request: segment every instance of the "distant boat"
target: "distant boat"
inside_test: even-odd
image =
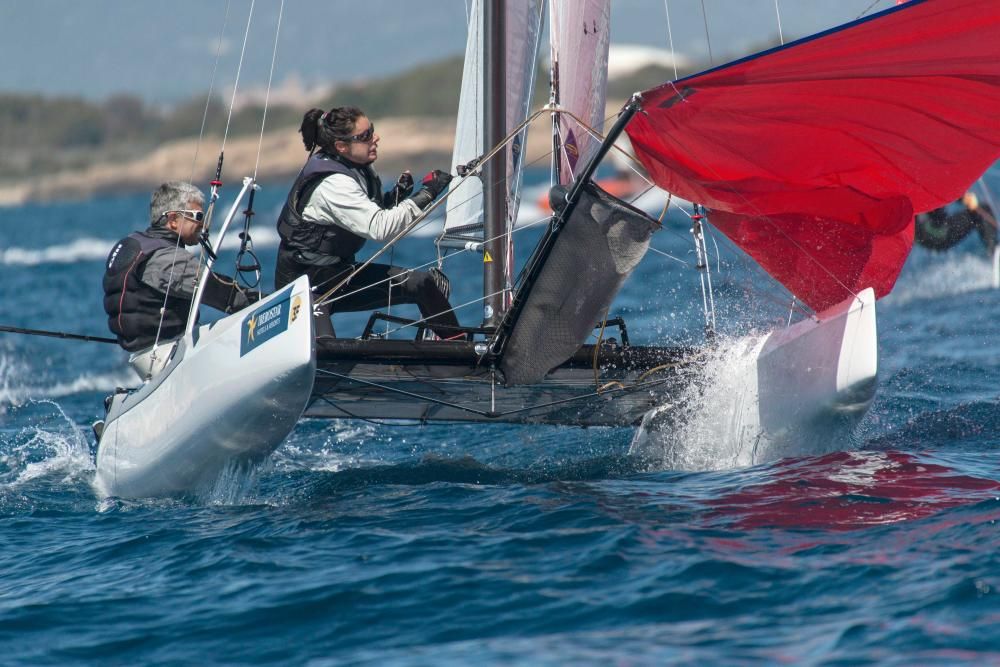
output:
[[[998,246],[998,221],[996,215],[996,201],[992,191],[984,177],[977,180],[962,197],[939,208],[919,214],[915,217],[915,240],[917,244],[934,251],[945,251],[954,247],[975,232],[992,262],[993,280],[993,287],[1000,288],[1000,246]]]
[[[954,201],[1000,154],[1000,6],[975,0],[917,0],[825,32],[636,94],[606,133],[603,124],[610,9],[608,0],[551,0],[551,102],[555,212],[527,264],[514,266],[513,229],[520,193],[523,135],[545,2],[473,0],[454,159],[468,177],[452,181],[445,229],[438,241],[442,262],[455,252],[479,252],[483,263],[483,321],[463,330],[469,341],[424,340],[424,323],[376,313],[360,338],[311,341],[302,318],[245,354],[254,314],[246,311],[218,322],[221,366],[188,352],[212,337],[212,328],[188,332],[172,374],[191,379],[171,385],[155,377],[136,391],[116,397],[109,415],[145,415],[104,434],[98,449],[98,476],[109,495],[147,495],[183,491],[181,478],[200,483],[246,455],[239,440],[271,414],[277,415],[267,443],[254,444],[253,459],[278,446],[303,404],[309,417],[539,423],[571,425],[637,425],[651,410],[669,428],[673,397],[696,383],[705,352],[712,348],[715,316],[704,225],[710,221],[811,311],[809,316],[774,329],[758,348],[746,392],[755,409],[746,429],[754,442],[800,440],[807,431],[850,428],[863,416],[875,393],[877,370],[875,299],[890,292],[913,243],[913,215]],[[703,346],[632,346],[625,321],[607,314],[616,294],[646,252],[660,224],[592,182],[597,165],[624,131],[652,180],[664,191],[700,205],[691,222],[707,335]],[[198,391],[239,404],[188,416],[183,398]],[[303,308],[330,297],[298,282],[260,307],[301,295]],[[236,395],[245,379],[270,373],[277,391]],[[391,340],[374,333],[376,321],[411,327],[414,340]],[[142,430],[148,422],[184,423],[184,438],[170,440],[164,429],[146,436]],[[169,459],[173,485],[160,484],[156,467]],[[287,353],[290,371],[261,365]],[[122,485],[122,471],[149,484]],[[162,458],[142,457],[143,448],[165,452]],[[673,286],[648,284],[650,295]],[[199,371],[184,371],[185,364],[205,364]]]

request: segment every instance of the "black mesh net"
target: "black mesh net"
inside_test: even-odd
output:
[[[581,193],[579,203],[556,238],[547,260],[527,295],[518,297],[526,299],[504,350],[500,365],[507,386],[540,382],[548,372],[569,358],[588,338],[605,313],[623,283],[647,251],[651,235],[660,224],[639,210],[611,196],[590,182]]]

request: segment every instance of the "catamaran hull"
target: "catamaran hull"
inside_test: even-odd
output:
[[[242,311],[195,330],[192,336],[179,340],[172,359],[162,371],[137,390],[114,395],[97,451],[96,489],[101,496],[151,497],[198,493],[208,489],[228,467],[257,462],[269,455],[295,426],[311,394],[316,369],[309,283],[304,276],[288,287]]]
[[[412,341],[325,340],[318,350],[317,381],[306,417],[549,424],[584,426],[642,426],[636,441],[651,441],[655,447],[696,446],[707,431],[717,454],[698,466],[750,465],[761,460],[844,446],[842,435],[858,424],[874,398],[877,374],[877,347],[874,293],[867,289],[858,297],[766,337],[735,360],[719,359],[719,349],[662,348],[602,346],[595,357],[594,346],[585,346],[536,385],[505,387],[492,370],[477,365],[473,344]],[[693,428],[693,420],[706,422]]]
[[[664,461],[664,466],[682,469],[724,468],[751,465],[788,456],[819,454],[849,446],[851,434],[874,399],[877,381],[877,346],[874,292],[869,288],[853,299],[848,300],[818,315],[771,334],[746,347],[736,344],[734,349],[718,349],[705,364],[704,377],[678,397],[677,405],[658,408],[646,416],[632,443],[632,452]]]
[[[806,320],[769,336],[760,353],[757,365],[758,410],[761,430],[774,436],[803,434],[803,430],[815,425],[853,425],[865,414],[874,397],[877,383],[877,336],[874,292],[869,287],[857,297],[819,314],[819,321]]]

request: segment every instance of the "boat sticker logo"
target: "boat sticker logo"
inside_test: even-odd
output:
[[[284,294],[284,299],[272,300],[265,305],[257,309],[245,318],[243,322],[240,353],[241,357],[265,342],[275,337],[288,329],[290,308],[289,291]]]
[[[290,318],[293,323],[296,320],[299,314],[301,307],[301,295],[295,295],[292,300],[291,305],[291,313]]]

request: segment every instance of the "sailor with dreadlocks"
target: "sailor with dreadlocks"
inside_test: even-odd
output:
[[[204,194],[191,183],[172,181],[160,185],[152,195],[150,205],[150,227],[142,232],[135,232],[118,242],[110,252],[103,281],[104,305],[110,330],[116,335],[121,346],[134,353],[132,361],[134,367],[144,376],[143,369],[145,350],[158,342],[168,341],[184,333],[200,269],[200,261],[183,247],[198,243],[204,219]],[[243,292],[227,277],[212,272],[201,302],[228,313],[241,309],[260,296],[254,292]]]
[[[412,195],[413,179],[406,171],[393,188],[383,194],[380,179],[371,165],[376,161],[379,138],[371,121],[359,108],[339,107],[326,112],[313,108],[305,114],[300,130],[309,157],[290,191],[277,223],[280,239],[275,278],[276,289],[307,273],[317,295],[331,289],[355,270],[356,255],[368,239],[383,243],[399,234],[447,188],[452,176],[440,170],[431,171],[423,180],[423,189]],[[437,270],[423,271],[373,263],[362,268],[316,309],[316,336],[335,336],[330,316],[334,312],[371,310],[391,304],[416,304],[431,329],[441,338],[456,338],[459,324],[448,300],[449,284],[444,274]]]

